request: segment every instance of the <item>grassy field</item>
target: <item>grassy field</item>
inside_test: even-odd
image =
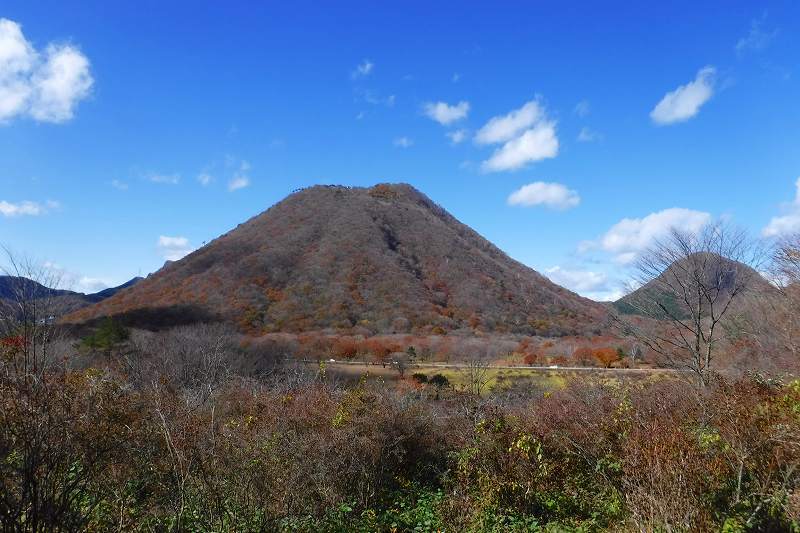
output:
[[[558,370],[535,368],[495,368],[489,367],[486,371],[484,392],[500,392],[515,389],[537,389],[543,392],[557,390],[564,387],[570,380],[578,378],[599,383],[619,383],[624,380],[641,380],[662,379],[664,375],[657,373],[651,374],[623,375],[604,371],[600,369],[586,371]],[[354,382],[364,376],[368,381],[377,380],[388,382],[397,382],[400,378],[398,371],[390,365],[362,364],[348,364],[325,362],[325,371],[328,376]],[[437,374],[445,376],[454,389],[461,390],[467,387],[469,378],[466,369],[458,368],[445,368],[425,363],[408,367],[405,373],[405,378],[410,378],[414,374],[424,374],[429,378]],[[314,368],[318,368],[318,363],[307,363]]]

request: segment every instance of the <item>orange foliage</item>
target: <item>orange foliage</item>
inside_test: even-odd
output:
[[[612,363],[616,362],[620,359],[619,355],[616,349],[612,347],[605,347],[601,348],[598,348],[592,351],[592,355],[606,368],[610,367]]]

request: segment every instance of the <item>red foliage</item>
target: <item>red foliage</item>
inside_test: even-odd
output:
[[[24,347],[25,343],[23,336],[20,335],[16,336],[10,336],[0,339],[0,345],[4,348],[8,350],[20,350]]]
[[[358,341],[352,337],[344,337],[339,337],[334,340],[331,350],[333,355],[340,358],[352,358],[356,356],[358,352]]]

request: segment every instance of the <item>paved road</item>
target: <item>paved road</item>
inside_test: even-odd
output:
[[[685,373],[691,371],[686,369],[654,368],[606,368],[592,367],[540,366],[507,366],[489,365],[489,369],[508,370],[522,370],[540,372],[550,372],[554,373],[563,372],[630,373]],[[439,368],[462,369],[468,368],[470,364],[464,363],[420,363],[407,365],[410,367],[417,368]],[[358,361],[349,361],[322,359],[328,365],[376,367],[384,367],[381,363],[366,362]],[[318,360],[312,360],[306,359],[302,362],[317,364]],[[387,363],[385,367],[391,367],[391,364]]]

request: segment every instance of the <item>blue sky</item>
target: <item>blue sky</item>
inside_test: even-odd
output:
[[[693,229],[722,216],[760,236],[800,230],[800,204],[795,183],[800,175],[800,4],[794,2],[553,3],[350,3],[252,3],[142,2],[30,2],[7,0],[0,7],[0,187],[0,244],[62,269],[76,290],[96,290],[151,271],[269,207],[294,189],[318,183],[369,185],[384,181],[410,182],[519,261],[592,298],[617,296],[632,258],[670,225]]]

